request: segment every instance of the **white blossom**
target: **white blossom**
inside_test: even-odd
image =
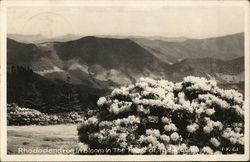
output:
[[[174,86],[174,89],[177,90],[181,90],[183,88],[182,83],[181,81],[180,83],[176,83]]]
[[[203,131],[206,133],[210,133],[213,129],[213,127],[205,126],[204,128],[203,126]]]
[[[180,135],[176,132],[175,132],[171,134],[170,137],[172,141],[178,141],[176,140],[180,139]]]
[[[164,130],[169,132],[172,131],[177,131],[177,126],[176,128],[175,124],[171,123],[172,124],[168,124],[164,126]]]
[[[128,142],[122,142],[118,144],[123,148],[126,148],[128,144],[126,143]]]
[[[94,117],[88,118],[87,122],[89,123],[87,124],[93,124],[94,125],[98,123],[98,120],[96,116],[92,116]]]
[[[206,147],[203,147],[201,151],[203,152],[201,153],[208,154],[213,154],[213,150],[208,146],[204,146]]]
[[[164,142],[169,143],[170,139],[170,137],[166,135],[161,135],[160,137]]]
[[[196,154],[199,153],[199,148],[196,146],[190,146],[189,148],[189,152],[192,154]]]
[[[214,108],[210,109],[206,109],[206,114],[210,116],[214,114],[215,112]]]
[[[201,78],[199,77],[189,76],[184,78],[184,83],[189,82],[193,84],[193,85],[187,88],[188,89],[195,89],[207,91],[213,90],[212,89],[215,85],[216,87],[216,82],[214,81],[209,81],[206,79],[202,77]]]
[[[137,107],[137,111],[140,112],[144,113],[145,114],[149,114],[150,113],[150,109],[146,108],[145,109],[143,105],[138,105]]]
[[[244,145],[244,135],[238,132],[233,131],[231,128],[226,128],[223,132],[222,137],[223,137],[229,140],[232,144],[236,144],[237,143],[241,145]]]
[[[146,131],[146,135],[150,136],[151,135],[156,137],[160,137],[160,131],[156,129],[152,130],[153,129],[147,129]]]
[[[222,108],[224,109],[228,109],[230,106],[227,102],[211,94],[201,94],[203,95],[199,95],[198,97],[200,100],[204,100],[208,105],[214,104],[213,103],[218,105]]]
[[[161,151],[164,151],[166,148],[166,146],[162,143],[158,143],[156,147]]]
[[[186,144],[184,143],[183,143],[179,145],[179,152],[184,153],[186,153],[188,148]]]
[[[112,92],[111,95],[113,96],[118,95],[122,95],[127,96],[129,93],[129,89],[126,87],[120,87],[122,88],[117,89],[119,88],[115,88]]]
[[[170,152],[175,155],[177,155],[179,153],[179,149],[177,145],[174,145],[170,144],[169,147]]]
[[[216,147],[220,146],[220,142],[215,138],[214,137],[210,139],[210,142]]]
[[[103,106],[101,105],[105,104],[106,100],[107,101],[105,97],[100,97],[98,101],[97,102],[98,106]]]
[[[205,112],[204,108],[201,107],[201,108],[196,109],[196,111],[194,111],[198,114],[204,113]]]
[[[161,119],[162,123],[168,124],[172,122],[173,121],[169,118],[163,116]]]
[[[192,124],[187,126],[187,131],[191,133],[195,132],[199,127],[199,125],[195,123]]]
[[[148,118],[149,122],[156,123],[158,123],[159,119],[159,117],[157,116],[148,116]]]
[[[234,128],[234,130],[238,133],[243,129],[241,128],[238,127]]]
[[[119,110],[118,103],[114,103],[110,105],[110,109],[108,110],[112,113],[117,114],[119,113]]]

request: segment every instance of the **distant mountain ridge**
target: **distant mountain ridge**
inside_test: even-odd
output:
[[[96,37],[104,38],[108,38],[129,39],[133,40],[134,39],[142,39],[153,40],[151,41],[157,40],[169,42],[182,42],[191,38],[186,37],[171,37],[155,36],[134,36],[130,35],[132,36],[128,36],[112,35],[96,35]]]
[[[157,57],[167,63],[174,63],[178,61],[178,60],[182,60],[186,58],[202,58],[209,57],[217,59],[225,60],[229,60],[234,59],[238,57],[244,56],[244,33],[235,34],[219,37],[214,38],[198,39],[188,39],[182,42],[168,42],[160,40],[156,40],[154,41],[146,39],[131,39],[150,52]]]
[[[172,65],[169,69],[166,76],[168,80],[175,81],[181,81],[184,77],[189,75],[207,77],[207,78],[217,80],[217,82],[222,83],[235,83],[244,82],[244,56],[239,58],[227,61],[220,60],[218,59],[208,58],[186,59]]]
[[[10,33],[6,35],[9,38],[15,40],[19,42],[26,43],[32,43],[36,44],[48,42],[65,42],[79,39],[85,37],[87,36],[85,36],[73,34],[66,34],[64,35],[51,38],[48,38],[40,34],[34,35],[27,35]],[[171,37],[153,36],[147,36],[149,37],[143,36],[132,36],[112,35],[92,35],[93,37],[104,38],[124,39],[141,39],[156,40],[160,40],[170,42],[182,42],[189,39],[191,38],[183,37]]]
[[[148,77],[156,79],[167,79],[174,82],[182,80],[183,77],[191,75],[217,80],[220,85],[226,88],[234,88],[243,91],[244,85],[244,37],[243,33],[236,34],[217,38],[199,39],[192,39],[176,42],[170,42],[159,40],[152,40],[144,38],[136,39],[106,38],[102,38],[91,36],[84,37],[74,40],[59,42],[58,41],[50,42],[36,43],[36,44],[20,42],[7,38],[7,60],[8,66],[22,66],[29,67],[43,78],[52,79],[59,79],[78,86],[81,90],[82,94],[87,93],[86,97],[91,91],[91,95],[98,96],[97,92],[108,92],[116,87],[133,83],[141,77]]]

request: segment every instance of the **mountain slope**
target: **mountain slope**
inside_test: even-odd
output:
[[[7,63],[10,64],[17,65],[28,66],[32,64],[34,60],[38,59],[40,58],[42,54],[39,50],[37,46],[33,44],[29,44],[21,43],[11,39],[7,39]]]
[[[152,74],[156,77],[161,76],[160,72],[164,71],[169,65],[165,63],[158,59],[149,52],[134,42],[128,39],[96,38],[98,37],[85,37],[78,40],[68,42],[58,43],[55,44],[54,47],[57,52],[58,56],[63,60],[71,60],[76,58],[81,61],[87,66],[89,71],[94,72],[96,67],[100,67],[99,69],[103,71],[98,74],[92,73],[88,73],[94,78],[98,75],[106,81],[110,80],[119,83],[118,79],[122,76],[126,80],[130,78],[129,80],[137,79],[145,75]],[[103,76],[108,75],[110,76]]]
[[[192,55],[198,57],[210,57],[225,60],[229,60],[244,56],[244,33],[239,33],[237,34],[230,35],[214,38],[210,38],[199,40],[201,39],[192,39],[182,42],[182,45],[189,50]]]
[[[193,76],[205,77],[210,79],[217,80],[218,83],[222,85],[231,84],[238,84],[242,82],[244,82],[244,56],[239,58],[227,61],[220,60],[211,58],[186,59],[177,63],[173,64],[168,70],[166,73],[166,78],[169,80],[175,81],[180,81],[186,76],[192,75]],[[237,90],[242,88],[237,86]]]
[[[244,56],[244,33],[240,33],[236,34],[220,37],[203,39],[189,39],[182,42],[171,42],[159,40],[155,40],[155,41],[147,39],[132,39],[153,54],[160,59],[168,63],[174,63],[180,60],[187,58],[204,58],[209,57],[217,59],[225,60],[229,60],[234,59],[238,57]]]
[[[53,42],[41,43],[36,45],[19,43],[10,39],[7,40],[8,48],[8,55],[10,62],[7,62],[11,65],[15,65],[19,64],[20,59],[14,59],[16,58],[24,56],[24,62],[26,59],[26,65],[32,68],[37,73],[49,78],[57,78],[65,80],[69,77],[74,84],[82,84],[102,88],[111,87],[119,85],[128,84],[143,76],[148,76],[156,78],[163,77],[163,72],[169,65],[158,59],[146,50],[134,42],[128,39],[118,39],[90,37],[85,37],[77,40],[66,42]],[[13,45],[13,42],[20,45],[23,49],[15,47],[18,45]]]
[[[202,76],[215,79],[223,83],[238,83],[244,80],[244,62],[243,53],[244,49],[242,45],[243,37],[243,33],[221,37],[198,40],[188,40],[181,42],[167,42],[159,40],[153,40],[140,39],[146,47],[143,47],[138,40],[106,38],[101,38],[90,36],[76,40],[65,42],[49,42],[36,44],[26,44],[7,39],[8,49],[8,65],[23,65],[31,67],[37,73],[48,78],[56,78],[66,81],[70,79],[71,83],[81,85],[92,87],[99,89],[112,89],[118,86],[130,84],[141,77],[150,77],[156,79],[163,78],[175,81],[180,81],[184,77],[188,75]],[[149,46],[154,48],[149,50]]]
[[[85,37],[78,40],[67,42],[59,43],[55,44],[55,49],[57,50],[58,54],[63,60],[67,60],[71,59],[75,57],[80,57],[89,65],[99,64],[108,69],[120,67],[118,68],[124,68],[129,65],[136,69],[140,69],[147,65],[152,66],[156,63],[161,64],[159,60],[155,58],[147,51],[139,46],[139,45],[128,39],[119,39],[105,38],[89,37]]]

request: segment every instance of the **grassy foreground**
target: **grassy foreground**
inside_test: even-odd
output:
[[[7,148],[8,154],[71,154],[75,147],[78,139],[77,134],[77,125],[71,124],[65,125],[60,125],[38,126],[7,126]]]

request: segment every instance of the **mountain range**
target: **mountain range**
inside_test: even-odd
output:
[[[209,78],[217,80],[220,85],[226,88],[233,88],[243,92],[244,84],[244,33],[238,33],[221,37],[201,39],[167,40],[169,41],[142,37],[122,38],[88,36],[79,38],[72,40],[74,36],[69,36],[64,38],[60,41],[41,41],[34,43],[20,42],[20,38],[15,40],[13,36],[7,39],[7,60],[8,66],[19,66],[30,67],[34,72],[47,79],[60,79],[74,85],[85,87],[89,89],[110,91],[116,87],[133,83],[141,77],[150,77],[156,79],[167,79],[171,81],[180,81],[186,76],[191,75]]]
[[[178,42],[173,42],[158,40],[153,40],[140,38],[136,38],[132,39],[132,40],[141,45],[141,46],[160,59],[166,61],[164,62],[172,64],[180,60],[188,58],[203,58],[207,57],[224,60],[229,60],[234,59],[238,57],[244,56],[244,33],[239,33],[237,34],[230,35],[219,37],[214,38],[198,39],[188,39],[184,41]]]
[[[27,35],[10,33],[6,35],[8,36],[7,37],[14,40],[25,43],[33,43],[38,44],[36,43],[51,42],[62,42],[74,40],[81,38],[85,36],[74,34],[67,34],[51,38],[49,38],[40,34],[32,35]],[[127,39],[135,39],[139,38],[142,39],[155,40],[159,40],[171,42],[181,42],[186,40],[190,38],[184,37],[171,37],[153,36],[146,36],[148,37],[142,36],[135,36],[129,35],[131,36],[115,35],[95,35],[97,37],[104,38],[108,38]]]

